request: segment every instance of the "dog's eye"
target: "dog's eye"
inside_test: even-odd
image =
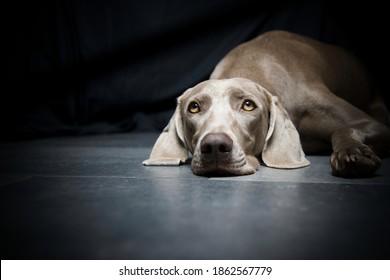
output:
[[[188,111],[193,114],[201,112],[200,111],[200,106],[196,101],[195,103],[194,101],[190,103],[188,107]]]
[[[241,108],[246,111],[251,111],[255,109],[256,108],[257,108],[256,104],[251,100],[245,100],[243,103]]]

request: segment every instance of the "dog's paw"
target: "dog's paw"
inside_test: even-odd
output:
[[[345,149],[335,152],[331,155],[331,165],[332,175],[343,177],[367,177],[373,175],[376,170],[380,167],[381,161],[378,156],[367,146],[362,145],[361,146],[353,147]]]

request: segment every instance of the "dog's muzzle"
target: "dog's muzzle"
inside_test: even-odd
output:
[[[224,133],[208,133],[200,140],[200,144],[198,152],[194,157],[192,161],[192,168],[195,174],[206,176],[223,176],[242,175],[247,172],[242,169],[247,163],[245,156],[243,152],[238,153],[234,148],[234,143],[231,137]]]

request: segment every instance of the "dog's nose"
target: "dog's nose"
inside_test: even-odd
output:
[[[209,133],[201,140],[200,147],[201,153],[205,155],[207,154],[210,155],[219,156],[228,154],[232,151],[233,145],[233,141],[227,134],[223,133]]]

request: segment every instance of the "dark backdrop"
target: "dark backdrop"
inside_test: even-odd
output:
[[[175,99],[186,89],[207,78],[218,61],[233,47],[268,30],[281,29],[292,31],[344,47],[359,56],[372,72],[376,81],[384,89],[383,94],[389,105],[389,96],[386,89],[387,73],[383,70],[389,63],[386,25],[388,16],[384,4],[358,1],[353,4],[342,5],[340,1],[224,0],[164,0],[158,1],[96,0],[49,1],[13,1],[3,6],[5,23],[2,43],[5,47],[3,53],[6,71],[6,79],[2,89],[1,116],[2,139],[13,138],[23,139],[34,137],[147,130],[161,130],[167,123],[175,107]]]

